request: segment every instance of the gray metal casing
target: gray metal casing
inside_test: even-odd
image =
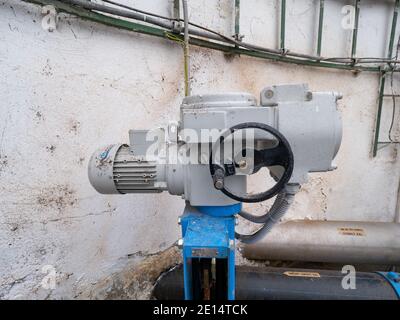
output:
[[[268,87],[261,92],[260,105],[258,105],[255,97],[247,93],[232,93],[213,95],[199,95],[187,97],[182,102],[179,122],[171,122],[168,126],[151,131],[137,130],[130,130],[130,153],[132,158],[128,166],[132,172],[128,172],[128,177],[143,171],[143,163],[150,164],[154,173],[151,185],[124,176],[129,186],[122,190],[119,183],[119,188],[110,188],[113,180],[117,186],[115,172],[98,168],[98,156],[103,150],[98,151],[98,155],[94,155],[89,165],[90,181],[99,192],[108,193],[115,190],[120,193],[153,192],[168,190],[171,194],[180,195],[193,206],[220,206],[238,203],[214,188],[208,164],[202,161],[209,155],[199,152],[200,163],[187,163],[187,150],[203,145],[205,151],[216,140],[221,132],[235,125],[247,122],[259,122],[278,129],[289,141],[294,155],[294,168],[290,183],[302,184],[307,181],[309,172],[322,172],[334,169],[332,162],[340,146],[342,130],[340,118],[337,109],[337,100],[342,96],[334,92],[310,92],[305,84],[300,85],[283,85]],[[225,178],[227,187],[236,193],[246,192],[246,175],[236,175]],[[261,133],[255,138],[264,141],[274,140],[268,133]],[[200,132],[205,129],[214,130],[216,135],[203,137]],[[157,136],[157,144],[145,140],[148,133],[152,136]],[[279,172],[271,168],[272,174],[279,176]],[[141,159],[140,167],[136,159]],[[125,157],[124,161],[130,160]],[[191,135],[187,136],[188,131]]]

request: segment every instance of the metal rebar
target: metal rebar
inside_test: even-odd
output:
[[[376,121],[374,138],[373,151],[373,156],[374,158],[377,154],[379,141],[380,128],[382,112],[383,101],[385,85],[386,79],[385,80],[386,72],[382,72],[380,76],[380,85],[379,90],[378,105],[377,116]]]
[[[188,9],[188,5],[187,0],[182,0],[183,13],[184,19],[184,61],[185,83],[185,96],[190,96],[190,68],[189,47],[189,22]]]
[[[355,13],[354,22],[352,39],[352,43],[351,56],[354,58],[356,54],[357,45],[358,29],[359,20],[360,8],[359,6],[360,0],[355,0]]]
[[[137,11],[142,14],[135,12],[130,12],[137,10],[124,5],[120,5],[125,9],[130,9],[130,11],[123,10],[89,2],[82,0],[65,0],[61,1],[53,0],[23,0],[25,1],[34,3],[59,5],[65,2],[76,5],[84,9],[100,12],[109,13],[120,17],[124,17],[145,22],[159,26],[179,34],[182,30],[177,30],[175,25],[173,19],[168,18],[168,24],[160,20],[160,15],[155,18],[150,15],[143,14],[143,10]],[[330,60],[321,57],[287,51],[283,52],[280,50],[271,49],[235,40],[231,38],[218,33],[212,30],[190,22],[188,23],[196,28],[200,28],[204,30],[197,30],[189,27],[189,34],[197,36],[211,40],[215,40],[234,45],[237,47],[242,47],[249,50],[255,50],[282,56],[287,56],[304,59],[317,61],[317,62]],[[357,66],[357,70],[362,70],[363,68]],[[337,63],[346,63],[344,62],[334,61]],[[379,69],[375,67],[375,71],[379,71]]]
[[[318,26],[318,30],[317,49],[317,55],[321,57],[322,40],[323,27],[324,11],[324,0],[320,0],[319,19]]]
[[[283,53],[285,50],[285,37],[286,19],[286,0],[281,0],[281,10],[280,29],[280,48],[282,51]]]
[[[240,0],[235,0],[235,31],[234,29],[235,34],[235,38],[236,40],[240,40]]]
[[[379,141],[380,130],[383,102],[385,97],[392,97],[396,98],[396,96],[387,94],[384,93],[385,85],[385,73],[381,74],[378,102],[377,118],[376,119],[375,131],[373,147],[373,157],[375,157],[379,149],[379,145],[386,144]],[[393,14],[391,29],[387,55],[388,59],[391,59],[393,54],[394,41],[396,32],[397,23],[398,15],[400,0],[396,0],[394,7]]]
[[[388,56],[387,54],[388,59],[391,59],[393,54],[394,40],[396,31],[398,15],[399,7],[400,0],[396,0],[394,7],[393,14],[391,29],[389,44],[388,51]]]
[[[242,47],[235,47],[232,42],[218,43],[210,40],[218,40],[224,42],[224,39],[216,35],[210,35],[208,33],[190,29],[190,44],[232,54],[243,55],[294,64],[301,65],[352,71],[360,71],[379,72],[381,67],[375,66],[369,66],[355,65],[325,61],[320,57],[307,58],[307,55],[291,53],[283,54],[278,50],[262,48],[258,52],[258,46],[252,45],[248,45],[242,42],[236,42]],[[102,14],[91,10],[93,3],[84,1],[88,7],[76,6],[71,6],[63,1],[53,0],[24,0],[22,1],[43,5],[54,5],[58,11],[67,13],[92,21],[114,27],[150,35],[169,39],[168,34],[172,30],[168,29],[163,29],[122,19],[117,17]],[[123,11],[124,16],[128,17],[127,11]],[[181,38],[181,35],[177,34],[176,37]],[[192,35],[204,38],[193,37]],[[122,15],[118,14],[121,18]]]

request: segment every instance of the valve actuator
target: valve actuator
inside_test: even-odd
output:
[[[180,119],[164,126],[149,130],[129,130],[129,144],[117,144],[98,149],[92,156],[89,163],[89,179],[94,188],[99,192],[105,194],[149,193],[167,191],[171,194],[181,196],[193,206],[225,206],[245,202],[256,202],[265,200],[274,196],[286,185],[297,185],[307,182],[308,173],[330,171],[336,167],[332,162],[340,147],[342,131],[337,102],[341,95],[334,92],[311,92],[305,84],[298,85],[280,85],[268,87],[261,91],[259,105],[253,95],[246,93],[234,93],[197,95],[184,98],[180,110]],[[246,193],[247,187],[246,178],[262,168],[267,166],[276,183],[271,189],[255,194]]]

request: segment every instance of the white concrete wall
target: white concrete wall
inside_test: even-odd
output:
[[[183,93],[182,47],[168,41],[123,31],[61,15],[56,31],[49,33],[41,27],[41,8],[14,0],[2,0],[0,7],[0,298],[71,298],[109,273],[124,265],[127,259],[137,259],[170,246],[180,236],[176,221],[183,208],[182,199],[166,194],[148,195],[106,196],[97,194],[89,184],[87,177],[87,160],[98,145],[127,141],[129,128],[149,128],[177,117]],[[370,154],[377,103],[378,77],[374,74],[362,73],[357,75],[347,72],[310,68],[271,62],[243,56],[228,60],[222,53],[193,47],[191,51],[193,93],[233,91],[247,91],[257,95],[263,87],[273,84],[307,82],[312,90],[341,91],[345,97],[339,102],[344,124],[342,147],[337,158],[338,171],[314,176],[298,196],[288,218],[347,220],[392,221],[394,217],[399,177],[397,150],[392,146],[382,150],[377,158],[371,159]],[[277,13],[279,9],[278,1],[251,0],[242,2],[241,31],[249,42],[276,47],[278,42]],[[384,55],[390,17],[389,1],[381,4],[370,1],[360,19],[360,56]],[[287,45],[290,49],[311,53],[315,48],[315,29],[316,1],[288,1]],[[233,29],[233,5],[231,0],[195,1],[190,1],[191,19],[229,34]],[[340,27],[342,1],[328,1],[331,12],[325,23],[324,55],[348,55],[351,32]],[[142,1],[128,1],[137,7],[168,15],[172,13],[172,0]],[[44,275],[42,268],[51,264],[57,272],[57,289],[47,290],[40,285]],[[385,112],[384,121],[390,120],[390,112]],[[261,213],[262,204],[252,206]]]

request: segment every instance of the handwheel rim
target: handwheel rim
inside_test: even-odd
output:
[[[287,155],[288,165],[285,169],[282,175],[275,185],[266,191],[253,194],[245,193],[245,196],[236,195],[224,186],[219,190],[232,199],[242,202],[250,203],[261,202],[270,199],[279,193],[285,186],[289,182],[293,172],[294,166],[294,159],[291,147],[286,137],[276,129],[266,124],[254,122],[249,122],[236,125],[224,131],[213,145],[211,151],[209,163],[209,167],[211,176],[214,176],[215,170],[214,166],[219,165],[214,163],[213,155],[216,154],[215,149],[223,144],[227,137],[237,131],[245,129],[259,129],[269,133],[277,139],[279,145],[281,142],[287,151]]]

